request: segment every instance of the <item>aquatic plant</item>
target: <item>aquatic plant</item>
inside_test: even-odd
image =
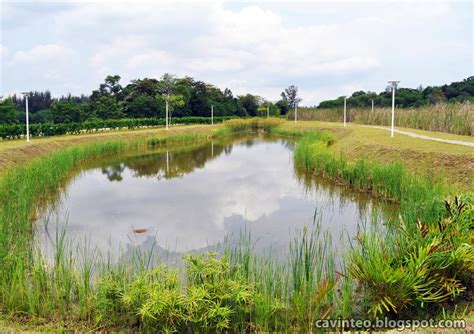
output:
[[[380,314],[403,316],[427,310],[436,315],[443,308],[439,304],[458,297],[472,288],[473,264],[472,232],[474,219],[472,198],[466,196],[444,203],[443,198],[446,193],[437,180],[414,175],[400,163],[383,165],[364,160],[352,162],[334,154],[328,149],[335,138],[325,131],[299,132],[278,128],[279,120],[251,119],[230,121],[207,135],[188,134],[171,137],[156,137],[130,142],[114,141],[82,145],[63,150],[8,171],[0,181],[0,198],[3,204],[0,210],[0,307],[2,315],[23,320],[82,323],[95,328],[111,328],[122,327],[145,330],[210,332],[215,331],[312,331],[315,320],[356,315],[370,317]],[[299,137],[294,154],[295,164],[313,174],[317,174],[358,191],[364,191],[400,204],[399,220],[391,222],[383,235],[369,231],[361,231],[352,249],[344,260],[342,268],[336,273],[335,254],[330,251],[331,239],[317,224],[300,231],[292,242],[286,263],[270,252],[262,257],[253,254],[250,234],[244,234],[237,246],[224,248],[223,255],[205,254],[186,257],[184,268],[152,267],[152,253],[134,253],[130,262],[120,261],[116,264],[89,247],[86,240],[79,243],[68,240],[63,230],[55,232],[53,256],[48,258],[34,242],[34,229],[32,223],[39,207],[50,201],[52,195],[59,192],[72,172],[91,159],[119,153],[131,148],[161,145],[178,142],[192,142],[210,137],[258,129],[278,135]]]

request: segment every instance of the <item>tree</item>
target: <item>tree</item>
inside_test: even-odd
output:
[[[119,99],[120,99],[122,91],[122,87],[119,82],[121,78],[119,75],[108,75],[105,79],[103,84],[100,85],[99,92],[103,95],[110,95]]]
[[[282,99],[287,101],[288,103],[288,107],[290,108],[294,108],[298,103],[302,101],[302,99],[298,97],[298,90],[297,86],[291,85],[282,92],[281,95]]]
[[[164,110],[163,102],[161,99],[157,99],[156,97],[144,94],[142,94],[128,102],[125,111],[127,117],[135,118],[154,117],[158,117],[163,116]]]
[[[0,101],[0,124],[11,124],[18,123],[17,110],[11,98],[9,98],[2,101]]]
[[[114,97],[105,95],[100,97],[98,102],[94,111],[96,116],[103,119],[117,119],[125,117],[125,113],[124,113],[122,108]]]
[[[171,119],[174,109],[175,111],[175,108],[183,107],[185,103],[182,95],[180,94],[174,94],[164,97],[168,102],[168,106],[169,116]],[[162,96],[157,97],[160,98],[162,98]]]
[[[258,97],[250,94],[247,94],[243,96],[239,96],[239,98],[246,113],[250,116],[256,116],[259,104],[258,106]]]
[[[62,123],[79,122],[83,121],[84,117],[81,107],[79,104],[71,100],[63,100],[59,101],[55,101],[51,106],[51,116],[54,123]]]
[[[277,101],[276,106],[279,108],[281,116],[282,115],[286,115],[288,111],[288,101],[284,99]]]

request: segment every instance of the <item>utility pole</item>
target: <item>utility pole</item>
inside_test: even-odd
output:
[[[29,124],[29,115],[28,102],[29,92],[25,92],[21,93],[25,96],[26,116],[26,141],[29,142],[30,142]]]
[[[395,109],[395,92],[399,82],[401,81],[388,81],[389,84],[390,82],[392,89],[392,108],[391,127],[391,137],[394,137],[394,127]]]
[[[213,105],[211,105],[211,125],[213,125],[214,124],[213,119],[214,116]]]

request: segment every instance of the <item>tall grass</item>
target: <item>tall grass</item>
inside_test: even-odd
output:
[[[209,136],[219,136],[236,132],[262,129],[276,134],[301,137],[294,152],[295,163],[309,172],[318,174],[359,191],[365,191],[400,204],[399,225],[392,223],[384,235],[361,231],[341,270],[336,275],[335,255],[332,251],[331,239],[317,223],[304,229],[294,236],[284,261],[274,252],[261,256],[254,255],[250,233],[244,233],[237,244],[225,246],[223,255],[207,254],[186,256],[184,268],[170,268],[164,265],[152,266],[152,253],[134,253],[132,257],[115,263],[90,248],[86,240],[76,243],[68,239],[63,230],[55,232],[53,257],[47,258],[35,242],[33,221],[37,210],[51,199],[51,195],[59,191],[71,173],[89,160],[106,155],[114,155],[130,148],[176,142],[194,141],[202,137],[192,134],[130,142],[113,141],[70,148],[9,171],[0,181],[0,198],[3,204],[0,213],[0,307],[2,316],[9,315],[15,319],[78,324],[96,328],[121,328],[167,332],[313,331],[315,320],[356,314],[365,317],[381,314],[401,316],[418,312],[424,307],[439,311],[438,304],[460,295],[472,286],[474,255],[471,239],[474,217],[473,200],[468,197],[444,205],[440,197],[445,193],[435,180],[414,176],[400,164],[380,165],[362,160],[352,163],[330,153],[328,147],[335,139],[325,132],[298,133],[279,129],[277,120],[258,120],[231,121]]]
[[[363,311],[374,316],[382,314],[408,314],[420,316],[427,307],[434,309],[442,302],[455,298],[472,286],[472,278],[474,274],[474,249],[471,238],[474,227],[474,203],[469,196],[451,203],[443,200],[444,190],[440,181],[427,177],[415,176],[400,163],[384,165],[369,162],[361,159],[353,163],[349,162],[342,156],[336,156],[327,150],[328,142],[321,137],[308,134],[297,143],[295,150],[295,163],[312,173],[316,173],[358,191],[366,191],[383,198],[400,203],[399,220],[391,223],[386,233],[366,231],[358,235],[356,246],[350,251],[347,265],[350,275],[362,288]]]
[[[400,163],[383,164],[371,162],[361,159],[351,163],[341,155],[337,156],[326,148],[331,142],[331,138],[317,132],[306,134],[296,145],[294,155],[295,163],[309,172],[329,179],[358,191],[364,191],[387,200],[400,203],[402,216],[411,222],[419,218],[426,220],[436,220],[442,207],[441,202],[442,196],[445,192],[441,181],[431,177],[415,175]]]
[[[228,120],[223,122],[224,128],[221,130],[235,133],[247,131],[256,131],[258,130],[271,131],[271,129],[275,128],[283,122],[285,122],[282,119],[273,117],[269,118],[260,118],[254,117],[256,118],[244,119],[234,119]]]
[[[474,136],[474,106],[470,103],[452,103],[450,104],[443,104],[404,109],[399,107],[396,111],[396,117],[395,121],[397,126],[432,131],[445,132],[460,135],[467,135]],[[391,108],[374,108],[373,112],[368,108],[349,108],[347,112],[347,118],[349,122],[364,124],[384,126],[389,126],[391,121]],[[343,122],[342,105],[340,109],[328,109],[302,108],[298,110],[298,118],[301,120],[307,120],[337,122]],[[293,111],[287,114],[289,120],[294,118]]]
[[[45,262],[33,243],[35,228],[33,224],[38,210],[47,205],[61,189],[71,174],[87,162],[93,159],[109,155],[115,155],[128,149],[135,149],[140,146],[155,145],[159,142],[163,143],[189,141],[204,139],[204,135],[186,134],[167,138],[163,137],[131,141],[109,141],[93,144],[80,145],[57,152],[49,156],[35,159],[27,165],[20,165],[7,171],[0,181],[0,200],[2,204],[0,211],[0,267],[2,271],[0,278],[0,309],[17,314],[33,314],[44,317],[51,310],[44,305],[55,305],[56,310],[66,310],[71,302],[89,298],[90,285],[88,280],[91,270],[85,263],[80,264],[85,278],[80,285],[73,285],[70,259],[59,251],[63,251],[64,237],[57,237],[56,244],[58,248],[52,268]],[[61,263],[67,258],[70,263]],[[85,305],[81,304],[83,310]]]

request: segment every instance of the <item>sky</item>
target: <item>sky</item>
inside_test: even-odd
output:
[[[379,92],[385,89],[388,80],[401,80],[400,87],[437,85],[458,81],[473,75],[474,62],[473,23],[474,10],[472,2],[412,1],[377,1],[287,2],[281,1],[247,2],[150,1],[40,2],[19,1],[11,2],[1,0],[0,71],[0,95],[6,96],[16,92],[35,90],[50,90],[53,96],[89,94],[100,85],[107,75],[120,74],[122,86],[134,79],[148,77],[159,78],[165,73],[192,77],[215,85],[222,89],[229,88],[237,95],[248,93],[259,95],[271,101],[278,100],[283,89],[290,85],[297,85],[303,105],[316,105],[322,100],[349,94],[358,90]]]

